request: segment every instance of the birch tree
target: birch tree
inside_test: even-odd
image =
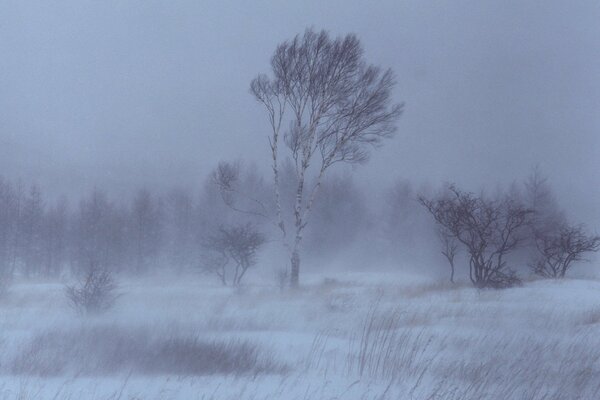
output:
[[[402,105],[393,103],[392,90],[395,84],[394,76],[391,70],[383,70],[364,61],[362,45],[354,34],[333,38],[325,31],[317,32],[309,28],[306,32],[278,45],[271,60],[272,75],[259,74],[251,83],[251,92],[266,111],[270,126],[269,143],[272,162],[276,224],[282,235],[284,244],[289,252],[291,266],[290,283],[293,288],[299,285],[300,251],[304,231],[324,176],[332,166],[339,163],[359,164],[368,161],[370,147],[380,144],[383,139],[390,138],[396,131],[395,122],[401,113]],[[287,225],[281,198],[280,165],[283,152],[294,162],[296,177],[295,199],[291,208],[292,222],[291,230]]]

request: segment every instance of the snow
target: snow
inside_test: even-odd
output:
[[[304,277],[304,286],[296,291],[281,291],[273,285],[253,284],[241,289],[223,288],[203,276],[161,277],[121,280],[122,295],[114,309],[104,315],[87,317],[78,316],[66,304],[61,282],[16,282],[5,299],[0,300],[0,399],[357,399],[541,399],[600,398],[600,281],[592,279],[541,280],[526,282],[523,286],[505,290],[475,290],[465,283],[454,285],[410,275],[353,273],[336,276],[313,275]],[[148,374],[132,369],[97,375],[76,372],[79,360],[69,360],[71,369],[62,374],[20,374],[10,370],[11,365],[35,337],[48,332],[73,332],[94,326],[136,333],[145,332],[155,338],[190,335],[209,341],[245,341],[258,345],[261,353],[286,366],[280,371],[223,375],[185,376]],[[363,335],[365,324],[370,322],[383,328],[371,331],[366,343]],[[364,360],[361,374],[361,348],[367,349],[370,360]]]

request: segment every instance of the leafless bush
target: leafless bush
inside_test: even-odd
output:
[[[65,287],[65,293],[70,305],[79,313],[97,313],[104,312],[111,308],[116,300],[120,295],[117,291],[118,287],[110,272],[92,266],[85,275],[76,285],[70,285]]]
[[[568,270],[572,267],[573,263],[582,260],[585,253],[595,252],[600,249],[600,236],[592,236],[587,234],[582,226],[573,226],[563,223],[556,229],[550,229],[543,231],[538,230],[534,232],[535,242],[538,253],[537,258],[530,264],[535,273],[541,276],[549,278],[563,278]]]
[[[9,364],[9,373],[45,376],[54,376],[69,373],[78,373],[86,375],[131,372],[151,375],[170,374],[182,376],[220,374],[251,374],[284,372],[285,366],[275,360],[273,354],[262,350],[256,345],[246,341],[219,341],[203,340],[193,335],[160,336],[152,337],[149,329],[126,329],[113,326],[101,326],[64,332],[52,331],[43,333],[33,338]]]
[[[450,246],[451,251],[453,243],[449,240],[455,240],[466,248],[469,258],[469,276],[474,285],[478,287],[487,287],[500,288],[512,286],[520,282],[515,273],[507,266],[506,257],[527,239],[524,229],[532,212],[515,199],[509,196],[495,199],[478,196],[462,191],[451,185],[446,193],[434,199],[419,198],[422,205],[429,211],[442,231],[442,236],[445,240],[446,247]],[[453,264],[454,251],[451,260]]]
[[[204,268],[208,271],[216,274],[224,285],[228,284],[230,278],[233,286],[239,286],[244,276],[249,268],[256,264],[257,253],[266,241],[265,236],[255,228],[253,224],[248,223],[237,225],[220,227],[215,233],[211,235],[205,240],[204,245],[206,252],[207,262],[204,263]]]

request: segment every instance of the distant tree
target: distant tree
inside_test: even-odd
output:
[[[265,195],[269,188],[265,184],[261,176],[256,172],[255,168],[243,164],[241,160],[237,160],[232,162],[224,161],[219,162],[218,166],[211,173],[210,178],[212,186],[217,188],[222,202],[228,207],[227,211],[233,210],[239,214],[234,217],[234,219],[239,219],[240,215],[244,215],[255,223],[261,222],[270,217],[270,207],[269,202]],[[232,219],[224,214],[224,210],[220,210],[219,219],[224,220]],[[213,202],[212,207],[216,208],[210,211],[219,211]],[[217,220],[212,217],[213,222]]]
[[[15,195],[11,183],[0,176],[0,276],[10,275],[11,248],[13,242],[13,238],[15,226],[15,214],[14,210],[15,204]]]
[[[536,166],[524,184],[526,204],[534,211],[530,219],[531,239],[534,250],[529,265],[536,274],[548,278],[563,278],[575,262],[584,260],[584,254],[594,252],[600,249],[600,236],[587,234],[583,225],[576,225],[569,223],[563,211],[559,206],[547,178],[541,172]]]
[[[458,250],[458,245],[457,240],[447,229],[443,228],[439,230],[439,237],[442,244],[442,248],[441,252],[448,262],[451,269],[450,280],[451,283],[454,283],[455,269],[455,258],[457,254]]]
[[[219,279],[223,286],[227,286],[229,275],[228,268],[230,261],[228,254],[227,247],[225,243],[214,236],[210,236],[203,244],[204,250],[201,255],[200,266],[204,272],[216,275]]]
[[[508,268],[506,258],[508,254],[514,250],[526,240],[527,236],[525,227],[532,212],[516,200],[508,196],[496,199],[491,199],[461,191],[454,186],[450,186],[447,192],[436,198],[430,199],[420,196],[420,203],[429,211],[442,231],[442,238],[453,239],[465,247],[469,257],[469,276],[475,286],[499,288],[511,286],[520,282],[512,269]]]
[[[11,274],[15,272],[23,263],[23,259],[22,255],[24,251],[23,228],[23,218],[25,198],[25,193],[22,182],[19,179],[12,187],[10,211],[12,215],[11,219],[12,225],[9,249],[9,261]]]
[[[66,198],[62,197],[55,206],[48,209],[44,218],[43,235],[43,256],[45,268],[43,273],[47,276],[57,276],[60,272],[63,265],[66,261],[68,240],[68,208]]]
[[[11,182],[0,176],[0,296],[6,293],[13,277],[12,256],[14,252],[13,246],[14,244],[14,237],[16,229],[16,214],[15,210],[16,196]]]
[[[395,239],[400,239],[407,242],[414,233],[414,218],[419,206],[414,188],[409,180],[399,179],[394,182],[392,187],[386,194],[385,198],[386,202],[385,219],[385,225],[386,233]]]
[[[319,195],[319,201],[315,203],[312,216],[313,223],[307,227],[306,233],[305,248],[307,253],[322,255],[341,251],[352,246],[361,234],[368,230],[370,224],[369,211],[367,207],[364,193],[349,174],[340,175],[332,174],[324,179]]]
[[[155,259],[160,251],[161,238],[163,229],[162,224],[162,218],[160,205],[158,200],[155,200],[147,189],[140,189],[136,194],[133,200],[131,208],[131,238],[133,241],[133,251],[135,255],[137,273],[147,271],[149,260]]]
[[[524,199],[526,206],[534,212],[528,221],[533,232],[532,238],[544,233],[556,232],[560,227],[566,223],[566,218],[562,209],[561,209],[549,183],[548,178],[543,175],[539,167],[535,167],[532,172],[524,183]]]
[[[437,231],[433,229],[430,217],[425,209],[419,204],[417,190],[411,181],[406,179],[396,179],[390,189],[386,190],[380,200],[378,207],[379,228],[382,235],[383,242],[389,246],[389,253],[404,261],[421,262],[431,257],[431,247],[427,245],[438,238]],[[428,190],[422,186],[421,191]]]
[[[257,231],[253,225],[249,223],[224,227],[220,227],[217,231],[209,236],[205,241],[204,246],[208,253],[203,265],[206,270],[216,274],[225,286],[230,282],[235,286],[239,286],[244,276],[249,268],[256,264],[257,258],[257,253],[265,242],[265,238],[263,234]]]
[[[20,216],[19,227],[21,235],[20,248],[20,257],[24,265],[24,272],[27,277],[41,272],[42,260],[42,241],[45,207],[40,189],[34,185],[30,190],[24,201],[22,212]]]
[[[91,194],[80,202],[79,212],[74,221],[74,227],[72,231],[74,268],[76,273],[86,273],[90,266],[103,270],[109,270],[116,267],[122,260],[125,245],[126,225],[127,220],[112,202],[108,200],[107,194],[95,188]]]
[[[266,109],[271,131],[269,140],[272,160],[276,222],[290,255],[291,267],[290,281],[293,288],[299,285],[300,251],[304,231],[318,191],[327,170],[337,163],[362,163],[368,160],[370,146],[379,145],[384,138],[391,137],[396,129],[394,124],[401,112],[401,105],[392,104],[391,93],[395,82],[391,70],[384,71],[365,62],[359,40],[353,35],[332,39],[326,31],[316,32],[309,28],[305,33],[277,46],[271,62],[273,76],[260,75],[251,82],[251,92]],[[291,208],[293,216],[293,232],[288,232],[282,208],[280,173],[281,139],[295,165],[296,179],[295,199]]]
[[[168,232],[167,254],[170,262],[175,265],[181,268],[191,266],[197,258],[197,251],[196,251],[199,226],[196,215],[193,196],[186,188],[175,188],[169,192],[166,198],[165,207],[166,221],[165,228]]]
[[[535,273],[541,276],[549,278],[564,278],[567,272],[575,262],[584,260],[583,256],[587,253],[595,252],[600,249],[600,236],[587,234],[583,226],[574,226],[563,223],[558,229],[539,231],[535,231],[535,241],[538,254],[534,261],[530,264]]]

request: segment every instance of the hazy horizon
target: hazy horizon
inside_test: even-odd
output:
[[[399,177],[435,185],[450,180],[473,190],[522,180],[536,164],[548,176],[563,204],[575,218],[597,230],[600,224],[598,171],[600,167],[600,41],[600,5],[595,2],[440,2],[433,6],[418,1],[387,1],[366,5],[357,1],[282,3],[259,1],[249,5],[242,2],[68,2],[56,3],[34,2],[5,2],[0,5],[0,46],[4,51],[0,66],[0,175],[38,184],[49,194],[81,194],[96,185],[120,194],[142,185],[157,186],[200,185],[219,160],[242,157],[268,173],[267,123],[264,112],[248,92],[250,80],[259,73],[269,73],[269,60],[276,45],[309,27],[328,30],[334,35],[356,32],[371,63],[392,68],[398,77],[394,100],[405,102],[405,111],[398,123],[398,135],[376,151],[368,164],[352,171],[358,181],[383,190]]]

